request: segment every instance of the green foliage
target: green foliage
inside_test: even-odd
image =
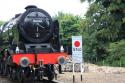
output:
[[[93,0],[87,0],[89,3],[95,1]],[[87,1],[85,0],[79,0],[82,2]]]
[[[124,49],[125,45],[125,40],[119,40],[121,41],[114,42],[109,44],[109,48],[107,49],[108,53],[108,56],[105,56],[105,59],[101,61],[96,62],[96,64],[100,65],[111,66],[115,66],[119,67],[117,66],[122,67],[120,66],[125,67],[125,51],[124,53],[125,47]]]
[[[113,40],[111,39],[116,40],[118,40],[125,37],[125,28],[124,30],[125,24],[124,22],[125,14],[124,10],[125,6],[125,1],[123,0],[95,0],[95,2],[91,4],[89,9],[87,13],[90,17],[90,13],[91,15],[96,14],[98,14],[98,18],[100,15],[100,18],[99,19],[95,18],[90,19],[93,20],[91,19],[95,20],[97,22],[99,21],[101,25],[108,25],[104,27],[109,29],[106,30],[101,30],[101,32],[99,32],[99,34],[96,35],[100,35],[102,37],[106,38],[107,36],[107,34],[108,34],[108,39]],[[104,33],[102,32],[106,33],[106,35],[100,33],[102,33]],[[113,31],[109,34],[107,33],[111,32],[109,31]],[[86,1],[91,1],[89,0],[83,0]],[[96,25],[94,24],[93,24],[94,26]],[[91,16],[94,17],[96,16]],[[98,23],[97,25],[99,25]],[[100,26],[99,28],[101,28]],[[101,23],[102,22],[104,23]]]
[[[84,45],[85,59],[89,60],[89,61],[91,60],[93,62],[97,61],[102,60],[104,56],[106,56],[106,48],[108,44],[109,41],[113,39],[115,31],[113,33],[113,29],[112,32],[108,27],[110,26],[107,24],[109,20],[110,19],[106,16],[110,16],[107,13],[106,9],[101,5],[99,4],[101,3],[96,4],[98,3],[95,3],[91,4],[91,5],[86,15],[86,19],[84,23],[86,23],[84,27],[85,27],[84,29],[84,33],[86,34],[83,34],[84,38]],[[105,52],[103,52],[104,50]]]
[[[59,11],[58,15],[55,16],[54,19],[58,19],[59,21],[60,27],[60,31],[61,41],[64,45],[65,44],[69,43],[69,42],[66,41],[70,40],[71,40],[71,38],[71,36],[76,35],[81,35],[82,34],[82,30],[81,25],[80,25],[82,20],[81,17],[72,15],[73,14],[67,14],[60,12]],[[70,41],[70,45],[71,43],[71,41]]]
[[[1,26],[3,24],[5,23],[2,21],[0,21],[0,28]],[[1,29],[0,29],[0,33],[1,33]]]
[[[112,17],[109,11],[106,10],[101,4],[102,3],[95,3],[91,4],[91,5],[86,15],[88,24],[89,24],[87,28],[88,28],[88,29],[91,34],[95,34],[97,40],[101,41],[102,43],[102,41],[107,42],[107,41],[116,40],[118,37],[119,32],[119,28],[121,24],[122,23],[118,23],[117,21],[117,25],[114,20],[113,18],[112,20]]]
[[[6,27],[1,27],[2,32],[0,34],[0,45],[2,49],[6,48],[10,45],[7,45],[13,43],[10,41],[14,41],[12,42],[14,43],[18,42],[19,38],[19,33],[18,35],[17,28],[14,26],[10,28]],[[1,22],[0,21],[1,25],[5,23],[3,22]]]
[[[125,60],[124,62],[125,57],[124,50],[125,44],[124,46],[125,30],[125,10],[124,12],[125,5],[125,1],[123,0],[81,0],[83,3],[83,1],[87,1],[90,2],[90,6],[86,14],[86,18],[85,21],[87,21],[82,23],[86,24],[82,27],[85,27],[83,37],[84,35],[84,41],[85,39],[84,46],[84,51],[85,59],[90,61],[91,59],[91,62],[95,62],[94,61],[98,64],[104,64],[103,61],[104,61],[106,65],[119,66],[124,66]],[[114,43],[118,43],[117,45]],[[92,60],[93,58],[94,56],[94,60]]]
[[[5,22],[1,21],[0,21],[0,26]]]
[[[108,63],[113,66],[125,66],[125,51],[124,53],[125,49],[125,40],[120,40],[120,41],[112,43],[110,43],[108,51],[109,51],[109,55],[106,60],[107,62]]]

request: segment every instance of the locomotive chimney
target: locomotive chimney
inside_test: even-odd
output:
[[[29,5],[24,8],[27,10],[33,8],[37,8],[37,6],[33,5]]]

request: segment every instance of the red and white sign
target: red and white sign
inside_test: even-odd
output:
[[[72,58],[75,64],[76,63],[82,63],[83,62],[82,49],[82,36],[72,36]]]
[[[74,44],[75,47],[79,47],[80,46],[80,42],[79,41],[75,41]]]

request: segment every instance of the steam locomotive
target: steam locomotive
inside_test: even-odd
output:
[[[62,48],[60,43],[59,32],[59,25],[58,20],[52,20],[51,16],[44,10],[36,7],[37,6],[32,5],[25,7],[26,11],[24,13],[20,14],[16,14],[15,17],[10,20],[0,27],[0,45],[2,49],[0,51],[0,73],[3,75],[8,75],[12,80],[16,80],[17,78],[20,82],[24,82],[26,78],[30,78],[34,80],[40,80],[44,79],[42,78],[47,76],[48,80],[53,80],[55,75],[55,71],[54,66],[55,64],[59,64],[60,65],[65,64],[67,56],[67,52],[66,54],[63,50],[63,46]]]

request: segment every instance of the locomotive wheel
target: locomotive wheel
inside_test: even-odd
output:
[[[53,65],[48,65],[46,73],[48,78],[48,80],[52,81],[54,78],[54,72]]]
[[[21,68],[18,72],[17,78],[18,76],[18,80],[20,83],[24,83],[25,79],[25,77],[24,72],[22,72]]]
[[[48,80],[52,81],[54,78],[54,72],[50,71],[49,70],[48,74],[47,78],[48,76]]]
[[[5,64],[4,63],[3,74],[5,76],[9,75],[8,74],[8,70],[7,72],[8,69],[8,66]]]
[[[2,74],[2,64],[0,64],[0,74]]]
[[[0,74],[3,74],[3,69],[4,71],[3,67],[3,63],[1,61],[0,68]]]
[[[12,80],[16,80],[17,78],[17,76],[16,69],[11,69],[10,72],[10,77]]]
[[[8,72],[8,76],[11,80],[11,67],[9,67]]]
[[[39,81],[43,80],[43,75],[40,70],[37,75],[37,80]]]

